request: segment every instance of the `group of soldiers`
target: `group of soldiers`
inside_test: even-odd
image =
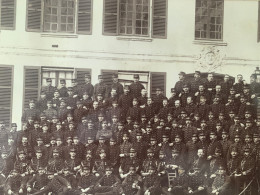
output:
[[[237,75],[237,83],[232,83],[227,74],[221,82],[216,82],[213,73],[209,73],[206,79],[202,79],[200,71],[196,71],[192,80],[186,79],[184,71],[179,73],[179,80],[171,90],[171,97],[167,98],[163,94],[163,90],[157,87],[155,96],[147,97],[147,91],[139,80],[139,75],[135,74],[131,86],[123,86],[118,80],[118,75],[114,74],[112,78],[112,84],[108,86],[104,83],[102,74],[98,76],[99,83],[93,86],[89,75],[85,75],[85,84],[78,85],[77,79],[72,79],[72,87],[66,87],[66,80],[60,80],[59,89],[52,85],[52,79],[46,79],[47,85],[42,87],[39,100],[29,100],[29,109],[25,109],[22,118],[22,129],[18,131],[16,123],[12,123],[10,128],[1,120],[0,125],[0,146],[1,150],[0,169],[0,194],[51,194],[56,195],[63,194],[74,195],[95,194],[123,194],[127,195],[142,194],[181,194],[259,194],[260,136],[259,138],[260,120],[256,117],[257,99],[260,88],[253,74],[249,85],[244,82],[242,75]]]

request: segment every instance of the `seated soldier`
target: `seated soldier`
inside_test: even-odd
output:
[[[191,194],[201,195],[205,195],[207,194],[206,183],[206,177],[205,177],[203,172],[201,171],[199,167],[194,167],[191,173],[191,170],[189,174],[190,176],[188,182],[188,193]]]
[[[10,195],[13,194],[21,194],[25,193],[26,182],[19,172],[19,170],[15,168],[14,169],[10,174],[6,181],[6,183],[4,189],[5,193]]]
[[[77,171],[76,167],[80,165],[80,159],[76,157],[76,151],[74,147],[70,149],[70,158],[66,160],[65,161],[65,167],[68,167],[69,171],[75,175],[76,173],[76,169]]]
[[[99,178],[103,176],[105,171],[105,167],[109,164],[109,162],[107,158],[107,154],[106,154],[105,150],[101,150],[99,155],[100,157],[100,159],[96,159],[94,163],[93,170],[93,174],[94,172],[95,176],[99,177]]]
[[[158,163],[157,159],[154,158],[154,154],[152,149],[148,149],[147,152],[147,157],[143,162],[141,169],[141,174],[143,177],[148,175],[151,173],[149,172],[151,167],[149,166],[156,167],[157,167]]]
[[[64,168],[65,164],[64,166],[64,158],[63,160],[60,156],[59,150],[58,149],[54,149],[53,152],[52,158],[49,159],[47,167],[49,171],[56,173],[61,173],[63,168]]]
[[[93,194],[94,192],[94,187],[97,181],[97,177],[92,174],[89,167],[85,166],[81,168],[80,173],[81,174],[77,175],[77,189],[79,189],[82,193],[89,194]]]
[[[155,195],[160,194],[161,191],[160,186],[160,177],[157,175],[155,167],[151,165],[148,169],[148,173],[143,179],[143,189],[144,195]]]

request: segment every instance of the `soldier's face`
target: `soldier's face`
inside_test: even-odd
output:
[[[255,144],[258,144],[260,140],[258,137],[254,137],[253,140]]]
[[[229,81],[229,76],[225,76],[224,79],[225,82]]]
[[[234,113],[230,113],[229,116],[230,118],[234,118],[235,116],[235,114]]]
[[[25,145],[28,143],[28,142],[27,138],[22,138],[22,144]]]
[[[60,96],[59,92],[54,92],[54,96],[55,98],[59,98]]]
[[[98,79],[99,83],[102,83],[104,81],[102,80],[104,79],[100,78]]]
[[[216,88],[216,92],[220,92],[221,90],[221,86],[217,85]]]
[[[168,104],[168,101],[164,100],[163,101],[163,105],[165,108]]]
[[[172,158],[175,158],[179,156],[179,153],[172,153]]]
[[[165,137],[162,138],[163,142],[168,142],[169,138]]]
[[[84,169],[81,173],[81,175],[89,175],[90,174],[90,170],[88,169]]]
[[[110,146],[113,146],[117,143],[113,141],[112,141],[108,142],[110,143]]]
[[[138,82],[139,80],[139,78],[134,78],[134,82]]]
[[[200,75],[196,73],[194,74],[194,78],[196,78],[196,79],[200,77]]]
[[[99,139],[99,144],[104,144],[105,142],[104,138],[103,140],[102,138],[100,141]]]
[[[73,129],[74,127],[74,125],[73,124],[69,124],[69,129]]]
[[[228,137],[227,134],[222,134],[222,139],[226,139]]]
[[[147,104],[150,105],[152,104],[152,99],[150,98],[147,99]]]
[[[180,143],[181,141],[182,140],[178,137],[176,137],[175,140],[176,143]]]
[[[249,137],[246,137],[245,140],[246,143],[249,143],[253,140]]]
[[[19,154],[19,158],[20,160],[24,160],[25,158],[25,154]]]
[[[132,158],[136,156],[136,153],[131,152],[130,154],[130,158],[131,156]]]
[[[42,157],[42,153],[36,153],[36,158],[39,159]]]
[[[72,139],[67,139],[67,142],[70,146],[72,143]]]
[[[179,74],[179,78],[180,80],[184,79],[184,76],[181,74]]]
[[[238,143],[240,140],[240,138],[236,137],[234,140],[235,143]]]
[[[187,103],[190,104],[193,102],[192,98],[190,97],[187,98]]]
[[[129,93],[129,89],[124,89],[124,93],[127,94]]]
[[[250,118],[251,116],[251,114],[247,113],[245,114],[245,118]]]
[[[102,116],[98,116],[99,123],[100,121],[101,123],[104,119],[104,117]]]
[[[199,138],[201,141],[205,141],[206,137],[204,136],[199,136]]]
[[[60,140],[58,140],[56,141],[57,145],[58,146],[62,145],[62,141]]]
[[[62,126],[60,125],[62,124],[57,124],[56,127],[59,131],[60,130]]]
[[[48,108],[52,108],[52,104],[50,103],[48,103],[47,106]]]
[[[92,158],[92,155],[88,153],[87,155],[86,153],[86,159],[89,160]]]
[[[76,155],[76,153],[74,152],[70,152],[70,155],[73,159]]]
[[[230,94],[233,95],[236,93],[234,90],[230,90]]]
[[[55,145],[56,144],[56,140],[52,140],[50,141],[51,145]]]
[[[238,153],[236,151],[232,151],[231,154],[232,157],[236,157]]]
[[[93,104],[93,108],[96,109],[98,108],[98,102],[94,102]]]
[[[92,123],[88,123],[88,128],[93,128],[93,123],[91,122]]]
[[[136,136],[137,141],[140,141],[142,138],[142,136]]]
[[[69,96],[72,96],[73,95],[73,91],[69,91],[67,92]]]
[[[123,126],[121,125],[119,125],[118,128],[119,131],[123,129]]]
[[[141,122],[144,123],[148,120],[145,118],[141,118]]]
[[[250,153],[247,151],[245,151],[244,154],[245,157],[248,157]]]
[[[179,107],[180,105],[180,101],[175,101],[175,107]]]
[[[113,77],[112,80],[114,82],[118,82],[118,78],[117,77]]]
[[[221,156],[221,153],[217,152],[215,152],[215,156],[217,157]]]
[[[212,141],[216,139],[216,135],[210,135],[210,140]]]
[[[172,128],[173,126],[174,128],[178,126],[179,125],[175,122],[173,122],[172,124]]]
[[[160,95],[161,93],[161,91],[160,90],[156,90],[156,95]]]
[[[55,152],[54,154],[53,152],[53,157],[56,158],[60,157],[59,156],[59,153]]]
[[[200,92],[204,91],[204,86],[199,85],[201,86],[199,86],[199,91],[202,91]]]
[[[79,143],[79,139],[78,138],[74,138],[73,141],[74,144],[78,144]]]
[[[38,140],[37,142],[38,146],[39,146],[43,145],[43,141],[42,140]]]
[[[154,140],[150,141],[150,142],[152,146],[156,145],[156,140]]]
[[[203,128],[206,127],[206,123],[201,123],[201,127]]]
[[[198,150],[198,153],[197,154],[199,158],[203,157],[204,155],[204,151],[202,150]]]
[[[103,99],[103,97],[99,95],[98,97],[97,95],[97,100],[100,101],[104,100]]]
[[[213,119],[214,117],[214,115],[210,114],[208,115],[209,119]]]
[[[14,143],[14,139],[10,138],[8,138],[8,145],[13,145]]]
[[[85,82],[87,83],[90,83],[90,78],[85,78]]]
[[[87,140],[88,144],[92,144],[94,141],[95,140],[89,139]]]
[[[123,139],[123,141],[128,141],[129,138],[126,136],[124,136]]]
[[[134,106],[138,104],[139,103],[135,100],[134,99],[133,104]]]
[[[238,75],[237,78],[238,81],[242,81],[243,80],[243,76],[242,75]]]
[[[54,178],[54,175],[52,174],[50,175],[48,175],[48,179],[50,180]]]
[[[43,126],[42,129],[45,133],[46,132],[48,131],[48,126]]]
[[[107,123],[105,122],[102,123],[102,128],[105,129],[107,128]]]
[[[208,80],[211,81],[212,81],[214,77],[212,76],[214,75],[210,74],[208,76]]]
[[[164,159],[165,155],[163,154],[159,154],[159,158],[162,159]]]
[[[118,106],[118,103],[114,103],[111,105],[115,108],[119,107]]]
[[[183,90],[184,92],[188,92],[189,90],[189,88],[188,87],[184,87]]]
[[[143,89],[141,91],[141,95],[144,96],[148,95],[147,94],[147,90]]]
[[[193,135],[192,140],[193,142],[197,142],[198,138],[194,136]]]
[[[104,152],[100,154],[100,158],[103,159],[106,157],[106,152],[105,154]]]
[[[35,129],[39,128],[41,126],[37,123],[35,123],[34,126]]]
[[[2,159],[6,159],[8,155],[6,153],[2,153],[1,155]]]
[[[112,174],[112,171],[110,170],[106,170],[106,175],[108,176]]]
[[[39,169],[38,171],[39,175],[43,175],[45,172],[45,170],[43,169]]]

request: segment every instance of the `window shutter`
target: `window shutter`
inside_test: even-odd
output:
[[[79,0],[78,3],[78,25],[77,32],[80,34],[91,34],[92,30],[92,0]]]
[[[104,12],[103,21],[103,34],[106,35],[117,35],[118,27],[118,0],[104,0],[104,7],[103,14]]]
[[[1,3],[1,29],[11,30],[15,29],[15,6],[16,0],[2,0]]]
[[[77,80],[79,85],[83,85],[85,82],[85,74],[92,76],[91,75],[91,69],[76,69],[75,72]]]
[[[27,0],[27,31],[41,31],[41,27],[42,13],[42,0]]]
[[[0,106],[0,120],[2,120],[6,123],[4,124],[9,124],[11,121],[12,101],[12,90],[13,72],[13,67],[11,66],[6,66],[0,65]]]
[[[167,0],[153,0],[153,6],[152,31],[152,37],[157,38],[166,38],[167,36]]]
[[[258,42],[260,42],[260,0],[258,3]]]
[[[161,88],[163,90],[163,94],[166,95],[166,73],[164,72],[158,73],[160,72],[151,72],[150,83],[150,90],[151,96],[155,95],[156,93],[156,88]]]
[[[112,76],[113,74],[117,74],[117,70],[101,70],[101,73],[103,76],[104,83],[108,86],[109,91],[111,90],[111,86],[113,81],[112,80]]]
[[[41,87],[40,67],[25,67],[24,70],[24,94],[23,109],[25,109],[29,107],[29,100],[31,99],[38,100],[39,94],[39,90]]]

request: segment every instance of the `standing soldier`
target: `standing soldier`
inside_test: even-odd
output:
[[[138,100],[137,98],[133,98],[133,107],[131,107],[128,109],[127,116],[129,116],[135,121],[136,121],[140,122],[141,114],[141,109],[138,105]]]
[[[203,80],[201,78],[201,72],[199,71],[195,71],[194,75],[194,79],[192,79],[190,83],[191,85],[191,92],[193,93],[197,92],[200,85],[203,84]]]
[[[237,81],[238,82],[234,83],[234,87],[237,93],[238,94],[242,94],[243,92],[244,83],[243,76],[240,74],[238,74],[237,77]]]
[[[61,79],[60,82],[60,87],[59,91],[61,99],[62,98],[64,98],[68,97],[67,89],[66,84],[66,80],[65,79]]]
[[[226,74],[224,77],[223,83],[222,81],[220,84],[221,88],[223,93],[227,96],[229,93],[230,89],[232,86],[233,85],[231,80],[230,79],[229,75]]]
[[[47,109],[42,112],[46,115],[46,117],[48,122],[50,122],[51,121],[53,116],[56,115],[57,117],[57,112],[54,108],[53,110],[53,106],[52,101],[47,101]]]
[[[82,98],[84,93],[87,92],[85,93],[89,94],[89,97],[92,97],[94,92],[94,88],[92,84],[91,83],[91,76],[87,74],[85,74],[85,84],[81,85],[80,93],[79,94],[80,98]]]
[[[121,96],[118,101],[118,104],[121,109],[122,107],[122,120],[125,121],[126,119],[126,115],[128,111],[128,110],[132,105],[132,103],[133,99],[131,94],[129,94],[130,90],[129,86],[124,86],[124,94],[122,95]]]
[[[68,87],[68,97],[66,99],[67,109],[71,111],[73,111],[76,107],[76,103],[77,99],[78,98],[74,97],[73,89],[72,87]]]
[[[177,75],[179,75],[179,81],[177,81],[175,85],[175,89],[178,96],[182,91],[183,89],[183,85],[188,83],[186,82],[185,78],[186,74],[185,72],[181,72]]]
[[[80,96],[81,86],[78,85],[78,83],[77,79],[71,79],[72,86],[75,97],[76,95],[78,98],[82,98]]]
[[[161,88],[156,88],[156,95],[152,97],[153,99],[153,103],[157,114],[158,112],[163,106],[163,100],[168,98],[166,97],[162,94],[162,92]]]
[[[107,85],[104,83],[104,80],[103,75],[98,75],[99,84],[98,82],[94,87],[94,97],[92,98],[96,99],[98,95],[98,94],[102,94],[103,97],[107,97],[108,89]]]
[[[46,92],[45,91],[41,91],[40,98],[37,102],[36,104],[36,108],[39,109],[40,112],[45,111],[43,110],[47,109],[47,99]]]
[[[8,135],[8,133],[5,127],[4,121],[0,121],[0,149],[5,145],[7,145]]]
[[[139,98],[141,95],[141,90],[146,88],[139,82],[139,76],[138,74],[134,74],[133,79],[134,77],[134,81],[130,86],[130,90],[133,98]]]
[[[29,99],[29,107],[27,110],[26,108],[22,116],[22,122],[25,122],[23,123],[27,122],[29,117],[32,117],[33,119],[34,120],[39,118],[39,114],[40,114],[38,109],[36,109],[35,100],[31,99],[30,101]]]
[[[187,103],[187,99],[188,97],[192,97],[193,100],[194,96],[194,92],[193,94],[190,90],[190,88],[188,84],[184,84],[183,87],[183,89],[179,95],[181,101],[181,105],[184,107],[186,107]]]
[[[47,78],[46,80],[47,84],[47,86],[43,86],[41,90],[42,91],[46,93],[46,96],[47,100],[51,100],[53,97],[54,92],[56,88],[57,87],[52,86],[52,80],[51,78]]]
[[[112,77],[112,82],[113,80],[111,87],[111,89],[116,89],[116,91],[119,98],[124,92],[123,91],[123,85],[122,84],[118,82],[118,74],[113,74]]]
[[[174,107],[175,102],[176,100],[180,100],[180,99],[176,92],[175,88],[171,88],[171,97],[169,99],[169,106],[170,108]]]

